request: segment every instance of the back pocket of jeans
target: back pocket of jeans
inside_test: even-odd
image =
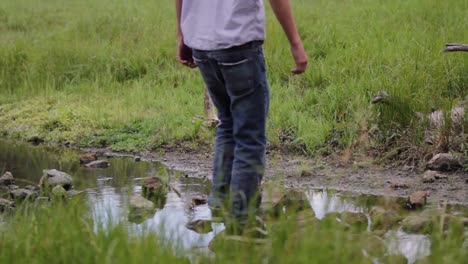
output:
[[[226,87],[229,93],[235,96],[240,96],[250,94],[254,89],[254,79],[255,75],[254,70],[254,64],[252,60],[248,58],[238,60],[218,62],[222,72],[225,82]]]

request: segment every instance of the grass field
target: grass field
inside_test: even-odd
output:
[[[81,146],[109,146],[118,151],[155,150],[181,143],[194,147],[212,142],[213,132],[203,127],[202,122],[193,117],[203,115],[203,82],[197,71],[184,68],[175,61],[175,19],[173,1],[77,0],[73,1],[53,0],[44,1],[22,0],[2,0],[0,6],[0,134],[24,140],[66,142]],[[385,140],[364,143],[359,140],[363,134],[387,136],[410,127],[411,142],[419,145],[421,133],[410,125],[415,112],[427,113],[434,109],[449,109],[468,94],[468,57],[463,54],[440,54],[446,42],[468,42],[468,2],[461,0],[446,1],[432,0],[318,0],[314,1],[298,0],[292,2],[299,30],[310,58],[310,67],[303,76],[292,76],[289,71],[293,64],[286,39],[268,6],[266,53],[271,90],[271,110],[268,128],[269,141],[272,147],[283,147],[308,154],[326,151],[333,145],[343,150],[362,143],[367,146],[384,144]],[[402,106],[380,110],[369,102],[380,89],[398,98]]]

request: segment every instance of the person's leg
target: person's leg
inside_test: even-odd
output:
[[[211,52],[198,51],[194,50],[193,55],[195,61],[201,73],[206,85],[208,91],[214,104],[218,110],[218,116],[220,123],[217,128],[216,137],[214,158],[213,167],[213,180],[212,191],[208,201],[209,205],[212,209],[220,209],[226,202],[230,184],[234,149],[233,128],[233,122],[230,107],[231,102],[228,94],[226,90],[224,80],[217,63],[210,56]]]
[[[260,42],[248,49],[224,54],[216,58],[220,66],[230,100],[230,107],[233,122],[232,131],[235,145],[230,186],[231,202],[231,213],[236,222],[242,225],[246,223],[248,218],[256,215],[261,200],[259,189],[265,168],[266,132],[266,123],[269,101],[269,91],[262,48]]]

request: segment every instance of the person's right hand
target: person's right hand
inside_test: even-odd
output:
[[[299,43],[291,45],[291,51],[296,64],[296,67],[292,70],[290,71],[294,74],[300,74],[304,72],[306,70],[308,62],[308,58],[304,48],[302,42],[299,42]]]
[[[180,63],[188,67],[193,68],[197,67],[193,59],[192,54],[192,49],[185,45],[182,38],[178,38],[177,49],[177,58]]]

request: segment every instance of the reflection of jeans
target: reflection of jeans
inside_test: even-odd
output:
[[[269,104],[269,91],[263,54],[262,43],[257,40],[243,45],[223,50],[207,51],[193,50],[193,57],[200,70],[214,103],[218,110],[218,116],[221,122],[217,129],[215,149],[212,193],[209,200],[210,207],[215,208],[221,206],[230,195],[231,201],[231,213],[238,220],[242,222],[246,220],[249,212],[255,214],[260,202],[259,187],[264,173],[266,141],[265,127]]]

